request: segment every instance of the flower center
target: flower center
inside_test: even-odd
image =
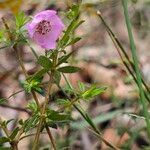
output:
[[[36,32],[42,35],[44,35],[51,31],[51,25],[49,21],[44,20],[40,22],[39,23],[36,28]]]

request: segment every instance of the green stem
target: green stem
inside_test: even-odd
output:
[[[33,91],[31,91],[31,92],[36,103],[39,108],[41,113],[41,117],[37,131],[37,135],[36,133],[34,144],[33,149],[36,149],[39,139],[40,135],[41,128],[43,124],[43,120],[45,125],[46,125],[45,120],[44,122],[43,118],[45,111],[46,106],[48,102],[49,95],[46,97],[46,100],[42,109],[40,106],[40,104],[35,92]],[[19,62],[20,65],[26,78],[28,77],[28,75],[25,68],[21,58],[20,55],[19,51],[18,53],[17,45],[15,45],[14,49],[16,52]],[[50,131],[49,128],[46,128],[46,130],[49,136]],[[22,134],[22,132],[20,132],[18,139],[19,139]],[[49,86],[49,93],[50,93],[51,86],[50,88]],[[51,141],[52,145],[54,145],[53,143],[55,142]],[[52,140],[52,138],[49,139]],[[55,150],[55,148],[53,149]]]
[[[134,76],[135,70],[135,68],[133,62],[132,63],[129,57],[123,47],[120,42],[112,31],[103,18],[99,10],[97,13],[103,23],[106,28],[106,30],[111,38],[115,46],[115,48],[117,44],[117,49],[118,53],[122,58],[121,57],[123,64],[124,62],[124,64],[126,68],[132,76],[137,85],[138,86],[136,77]],[[143,79],[142,78],[142,82],[145,87],[145,89],[146,89],[149,94],[150,92],[149,87],[148,87]],[[150,102],[150,99],[145,91],[144,92],[145,96],[148,102]],[[128,63],[126,63],[126,62],[121,55],[120,51],[121,49],[121,51],[124,55],[124,56],[126,59]],[[131,66],[132,69],[130,69],[130,66]],[[130,65],[129,67],[128,62]],[[131,73],[132,71],[133,70],[133,73]],[[119,50],[118,48],[119,46]]]
[[[45,123],[45,117],[46,107],[48,103],[49,99],[49,97],[52,85],[53,78],[53,74],[51,74],[51,77],[49,81],[49,84],[47,93],[45,97],[45,101],[43,106],[41,110],[41,116],[40,121],[38,125],[36,134],[33,146],[33,149],[31,150],[36,150],[37,148],[38,140],[39,142],[40,132],[43,124],[43,120]],[[53,143],[54,143],[54,140],[51,138],[50,138],[52,141],[51,140],[54,150],[56,150],[56,148]],[[47,131],[49,131],[48,128]],[[49,136],[49,133],[48,134]]]
[[[66,82],[70,89],[73,89],[72,85],[70,83],[64,74],[63,72],[62,74]]]
[[[40,121],[38,125],[35,137],[35,140],[34,141],[32,150],[36,150],[38,146],[39,139],[41,130],[43,123],[43,116],[41,116]]]
[[[40,119],[43,120],[44,119],[44,125],[45,123],[46,128],[45,126],[48,135],[52,144],[53,148],[56,149],[55,143],[50,130],[47,126],[46,123],[46,122],[44,118],[42,119]],[[40,130],[39,130],[42,126],[41,122],[42,124],[42,121],[41,121],[39,124],[39,129],[38,129],[36,134],[34,135],[38,137],[34,138],[38,141],[40,134]],[[31,50],[34,55],[36,59],[37,60],[38,60],[38,56],[34,49],[31,47],[29,42],[27,41],[28,44],[31,49]],[[39,108],[40,108],[40,105],[38,100],[34,91],[33,90],[32,94]],[[43,114],[42,109],[43,108],[40,109],[41,115]]]
[[[58,53],[57,50],[53,59],[54,64],[50,75],[49,74],[50,79],[48,83],[48,87],[47,92],[45,96],[45,101],[43,106],[41,110],[41,116],[39,124],[37,128],[37,130],[33,146],[33,149],[31,150],[36,150],[37,148],[38,140],[39,142],[40,132],[43,124],[43,120],[45,123],[45,119],[46,107],[49,101],[49,95],[50,95],[53,82],[53,77],[55,69],[55,67],[57,63],[57,57]],[[48,127],[46,125],[46,129],[52,144],[54,150],[56,150],[56,148],[54,140],[50,131]]]
[[[35,133],[30,133],[32,134],[25,135],[21,137],[20,137],[19,141],[23,140],[24,139],[29,137],[34,136],[37,134]],[[47,132],[43,132],[40,134],[47,134]]]
[[[28,75],[24,65],[20,54],[20,49],[19,51],[17,45],[14,45],[13,48],[15,52],[19,62],[20,66],[21,67],[24,74],[27,79]]]
[[[34,49],[30,44],[28,40],[27,43],[31,50],[37,60],[38,60],[38,56]]]
[[[142,85],[142,81],[140,71],[138,64],[138,59],[137,55],[136,48],[132,32],[132,28],[131,23],[129,18],[128,9],[128,1],[126,0],[122,0],[122,2],[124,10],[124,14],[127,28],[128,32],[128,34],[130,42],[132,56],[135,67],[135,71],[137,79],[138,87],[139,87],[140,97],[143,108],[143,113],[146,120],[147,125],[147,129],[149,138],[150,141],[150,124],[149,117],[148,108],[146,104],[146,101],[143,88]]]
[[[105,140],[102,136],[102,134],[96,126],[92,120],[92,118],[83,110],[81,106],[80,107],[75,104],[73,104],[73,106],[80,114],[86,121],[91,127],[92,128],[94,133],[96,133],[101,140],[108,146],[114,149],[115,150],[119,150],[119,148],[118,148],[109,142]],[[57,85],[59,89],[63,92],[68,99],[68,100],[73,101],[71,99],[65,92],[61,87],[60,85]],[[68,79],[64,76],[66,75],[63,75],[65,78],[64,78],[66,82],[68,85],[69,87],[71,85],[71,89],[72,87],[72,85],[70,83]]]
[[[129,69],[131,68],[129,67],[127,62],[125,61],[120,52],[120,49],[118,48],[120,48],[116,41],[110,32],[108,30],[108,33],[111,39],[112,39],[112,43],[113,42],[116,49],[124,65],[130,74],[133,78],[137,85],[138,85],[136,76],[135,75],[132,70],[133,69]],[[147,92],[144,92],[145,96],[149,103],[150,103],[150,100],[146,93]],[[143,85],[145,83],[144,81]],[[146,86],[146,85],[145,84],[145,86]]]

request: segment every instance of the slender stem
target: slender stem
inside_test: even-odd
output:
[[[46,107],[48,103],[49,99],[49,97],[52,85],[53,77],[52,79],[53,75],[51,73],[51,77],[49,81],[47,95],[46,93],[45,99],[44,106],[43,104],[41,115],[43,116],[41,116],[39,124],[37,129],[37,133],[35,137],[34,143],[33,150],[36,150],[38,141],[39,141],[40,132],[43,124],[43,120],[45,120],[45,117]],[[53,148],[55,149],[53,150],[56,150],[56,147]],[[55,141],[51,141],[52,143],[55,143],[53,142]],[[51,140],[53,139],[51,138],[50,138]],[[49,132],[48,129],[47,131]],[[53,144],[53,146],[55,145]]]
[[[13,48],[16,54],[20,65],[25,76],[27,79],[28,75],[24,65],[21,57],[20,52],[17,47],[17,45],[14,45]]]
[[[43,107],[42,108],[40,121],[38,126],[37,129],[36,135],[34,140],[33,149],[31,150],[36,150],[38,141],[39,141],[40,133],[43,123],[43,120],[45,120],[45,117],[46,107],[49,101],[49,96],[51,91],[53,80],[53,73],[51,73],[50,80],[49,80],[47,93],[45,97],[45,101]],[[50,138],[50,140],[53,140],[51,142],[54,149],[55,150],[56,150],[55,144],[53,144],[54,142],[53,138]],[[49,131],[47,127],[47,131],[50,132],[50,129]]]
[[[96,133],[96,134],[100,136],[97,136],[108,146],[113,148],[115,150],[119,150],[119,148],[115,147],[113,144],[105,140],[102,136],[101,132],[99,130],[95,125],[90,117],[87,113],[85,114],[75,103],[73,106],[80,114],[86,121],[93,130],[92,131]],[[66,94],[64,90],[58,85],[59,89],[64,93],[67,98],[71,101],[70,97]],[[88,121],[89,120],[91,121]]]
[[[19,93],[23,92],[25,90],[20,90],[16,92],[5,98],[2,99],[7,100],[8,100],[15,95],[17,95]]]
[[[38,56],[34,49],[30,44],[28,40],[27,43],[31,50],[37,60],[38,60]]]
[[[46,99],[44,104],[43,108],[40,108],[40,104],[35,92],[33,91],[31,91],[31,92],[36,103],[39,108],[41,113],[41,117],[38,128],[37,129],[37,135],[36,133],[34,144],[33,149],[36,149],[38,141],[39,141],[40,134],[41,128],[43,124],[43,117],[45,121],[45,117],[44,115],[46,106],[48,102],[49,96],[49,94],[47,94],[46,98],[44,99]],[[28,75],[25,68],[19,53],[16,45],[14,48],[14,49],[16,52],[19,62],[20,65],[26,78],[28,77]],[[50,93],[51,85],[53,84],[50,84],[48,92],[49,93]],[[47,129],[46,130],[49,136],[50,131],[51,130]],[[46,123],[44,120],[44,124],[46,125]],[[53,142],[51,141],[52,142],[50,143],[55,143]],[[52,82],[51,80],[50,82]],[[21,137],[21,134],[20,135]],[[51,137],[50,139],[51,140]]]
[[[54,149],[55,150],[56,150],[56,146],[54,140],[54,139],[50,130],[48,126],[46,124],[46,129],[49,137],[51,140],[52,145]]]
[[[92,132],[93,133],[98,137],[108,146],[116,150],[120,150],[120,149],[113,145],[109,143],[106,139],[101,136],[96,132],[88,128],[88,130]]]
[[[32,150],[36,150],[38,146],[39,139],[41,130],[43,123],[43,119],[41,115],[40,121],[38,125],[37,130],[35,137],[35,140],[34,141]]]
[[[70,89],[73,89],[72,85],[70,83],[64,74],[63,72],[62,74],[66,82]]]
[[[8,25],[7,24],[4,17],[1,18],[4,25],[6,29],[7,35],[8,33],[9,38],[11,41],[12,43],[13,39],[13,38]]]
[[[36,134],[37,133],[34,133],[30,134],[20,137],[19,141],[20,141],[26,138],[31,136],[35,136]],[[48,132],[43,132],[40,134],[46,134]]]
[[[106,29],[106,30],[110,36],[115,46],[115,48],[117,44],[117,50],[120,56],[121,53],[118,51],[121,50],[127,60],[131,66],[134,72],[135,72],[135,68],[133,63],[130,59],[126,52],[122,46],[120,42],[114,34],[103,18],[100,12],[99,10],[97,13],[104,25],[105,25]],[[149,87],[147,85],[143,79],[142,80],[143,84],[148,93],[150,93]],[[126,62],[126,60],[125,62],[123,58],[123,62],[125,66],[129,72],[133,72],[132,71]],[[131,74],[137,85],[138,87],[136,76],[135,78],[134,73]],[[150,99],[145,91],[144,90],[145,96],[150,103]],[[119,46],[120,49],[118,49]]]
[[[49,99],[49,95],[51,88],[52,84],[52,80],[51,79],[53,78],[51,78],[49,84],[50,85],[48,89],[48,93],[45,98],[45,102],[43,108],[40,109],[40,104],[38,99],[34,91],[31,91],[32,95],[33,95],[34,99],[35,100],[37,105],[39,108],[41,113],[41,117],[37,130],[37,134],[36,134],[34,143],[33,150],[36,149],[38,141],[39,141],[40,133],[43,123],[44,120],[44,125],[45,124],[46,126],[45,118],[44,114],[45,114],[46,107]],[[18,53],[19,62],[26,77],[27,78],[28,76],[25,68],[21,58],[20,59],[20,55]],[[53,138],[50,138],[50,140],[52,144],[52,145],[54,148],[54,150],[56,150],[56,147],[55,147]],[[51,133],[49,128],[46,128],[46,130],[49,136],[50,132]]]
[[[108,146],[114,149],[115,150],[119,150],[119,148],[118,148],[109,142],[105,140],[102,136],[102,134],[96,126],[92,120],[92,118],[86,113],[84,111],[80,105],[80,107],[75,104],[73,104],[73,106],[80,114],[86,121],[91,127],[92,128],[94,133],[96,133],[103,142]],[[60,85],[57,85],[60,90],[61,88],[61,90],[70,101],[73,101],[71,99],[65,92],[61,87]],[[71,85],[67,78],[65,78],[64,78],[67,84],[70,84],[67,86]],[[65,77],[65,75],[63,76]]]
[[[31,91],[33,97],[36,103],[40,110],[42,110],[40,108],[40,104],[35,92],[33,91]]]
[[[53,149],[56,150],[56,149],[55,146],[56,147],[55,144],[55,143],[52,136],[50,129],[47,127],[46,122],[44,119],[44,125],[45,123],[47,133],[49,137],[53,147],[55,148]],[[34,91],[32,93],[35,100],[39,108],[40,108],[40,105],[36,95]],[[42,109],[40,109],[41,114],[42,116]]]
[[[59,109],[58,111],[61,112],[63,110],[72,106],[77,102],[78,102],[79,98],[74,98],[76,99],[71,100],[71,102],[67,105],[60,108]]]
[[[137,85],[138,85],[136,76],[135,75],[128,65],[128,63],[126,62],[121,54],[119,45],[117,43],[112,34],[108,31],[108,33],[117,51],[124,65],[130,74],[133,78]],[[145,96],[147,99],[150,104],[150,100],[146,93],[144,91]],[[145,83],[144,81],[143,85]]]
[[[144,92],[142,85],[142,81],[140,71],[138,64],[138,59],[137,55],[136,48],[132,32],[132,28],[128,12],[128,1],[126,0],[122,0],[122,2],[124,10],[124,14],[127,28],[128,32],[128,34],[130,42],[132,56],[135,67],[135,71],[137,79],[137,82],[139,86],[137,87],[139,87],[140,97],[143,108],[143,113],[147,124],[147,128],[149,139],[150,141],[150,127],[149,114],[148,109],[146,103]]]
[[[30,112],[24,108],[13,106],[8,105],[4,104],[0,104],[0,108],[1,107],[12,109],[18,111],[26,112],[26,113],[30,114]]]

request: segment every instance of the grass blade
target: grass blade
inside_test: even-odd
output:
[[[142,85],[142,82],[140,70],[138,64],[138,59],[137,52],[135,44],[134,39],[132,32],[132,28],[128,12],[128,1],[126,0],[122,0],[122,4],[123,6],[125,19],[128,32],[128,34],[130,42],[132,56],[135,67],[135,71],[137,79],[137,81],[139,89],[140,96],[142,107],[143,105],[143,113],[146,120],[147,125],[147,129],[149,138],[150,138],[150,126],[149,115],[147,106],[145,97],[144,92]]]

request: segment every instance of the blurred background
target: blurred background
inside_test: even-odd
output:
[[[106,92],[87,103],[82,102],[83,108],[92,116],[93,120],[103,133],[103,137],[115,145],[118,145],[121,149],[128,150],[132,149],[137,150],[145,149],[149,146],[146,132],[144,119],[133,114],[141,114],[141,108],[139,107],[138,94],[138,89],[133,80],[126,70],[106,30],[98,16],[95,14],[95,10],[100,10],[105,20],[109,25],[124,47],[127,53],[131,56],[130,52],[130,48],[127,31],[126,29],[121,0],[83,0],[80,17],[85,21],[75,32],[74,34],[82,37],[82,40],[67,49],[67,51],[75,50],[74,56],[72,58],[71,63],[83,68],[81,72],[66,76],[75,88],[79,80],[87,84],[97,83],[98,85],[107,87]],[[150,4],[150,0],[130,0],[129,7],[129,12],[133,27],[134,36],[140,62],[140,66],[146,83],[150,86]],[[75,121],[66,126],[60,127],[56,130],[54,128],[53,133],[57,140],[58,149],[62,150],[69,146],[71,150],[105,150],[109,148],[100,141],[88,130],[88,126],[83,120],[77,111],[73,110],[72,115]],[[66,19],[65,14],[70,7],[73,1],[69,0],[30,0],[26,1],[20,0],[0,0],[0,18],[4,16],[13,27],[13,18],[12,14],[17,14],[18,12],[23,11],[28,15],[33,15],[45,9],[52,9],[57,10],[59,15],[67,26],[68,23]],[[13,93],[22,90],[21,81],[24,80],[24,76],[17,63],[16,58],[11,49],[7,48],[0,50],[0,98],[8,98]],[[32,100],[32,96],[23,91],[10,98],[8,104],[0,104],[0,115],[5,119],[17,119],[22,118],[26,119],[28,116],[26,109],[27,100]],[[27,46],[22,46],[22,56],[27,70],[29,74],[33,74],[37,69],[36,61],[29,47]],[[19,149],[26,150],[30,150],[31,148],[33,138],[29,137],[22,140],[19,145]],[[41,135],[41,149],[50,150],[49,140],[46,135]],[[32,45],[39,55],[44,53],[44,51],[34,43]],[[61,96],[62,93],[56,89],[53,89],[56,94]],[[10,125],[10,129],[16,125],[15,121]],[[66,86],[63,80],[61,81],[62,86]],[[39,94],[38,97],[44,99]],[[1,28],[3,26],[1,22],[0,24]]]

